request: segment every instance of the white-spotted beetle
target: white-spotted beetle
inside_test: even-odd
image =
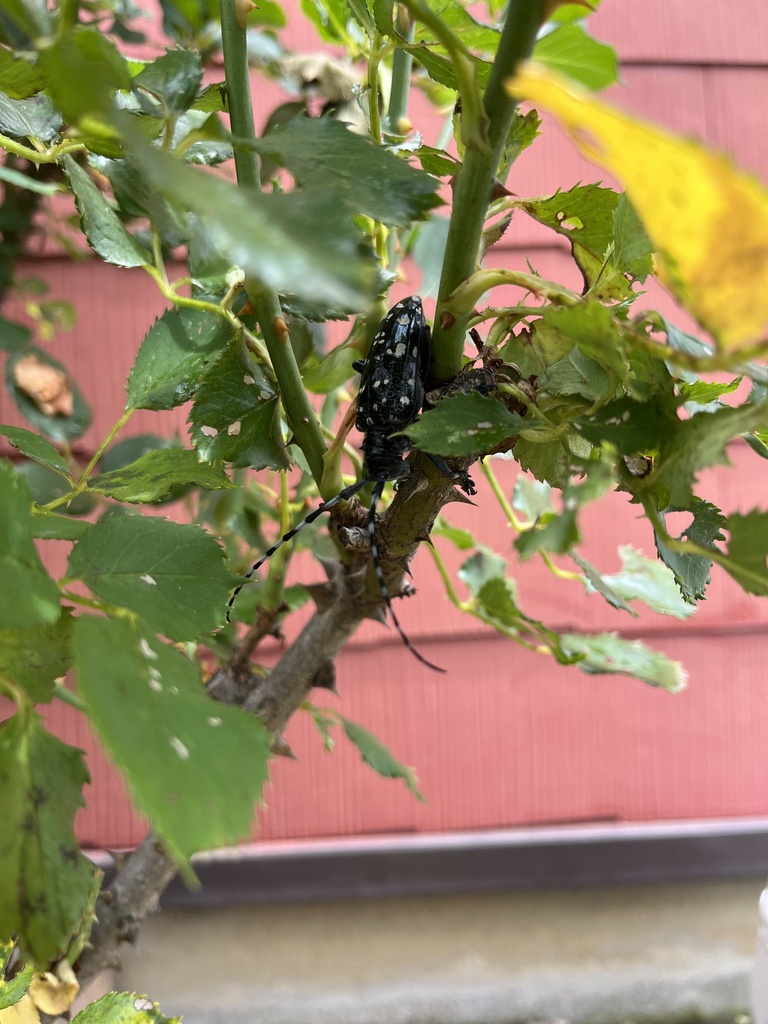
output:
[[[411,470],[402,458],[411,445],[406,436],[393,434],[404,429],[416,419],[424,403],[426,378],[429,364],[431,338],[419,296],[412,296],[394,305],[381,322],[372,342],[367,358],[352,364],[361,374],[355,427],[363,433],[364,477],[321,505],[282,537],[255,563],[245,576],[246,581],[285,543],[291,540],[298,532],[343,501],[348,500],[370,483],[374,484],[367,522],[372,562],[380,590],[394,624],[402,640],[415,657],[430,668],[441,672],[445,670],[433,664],[417,651],[404,632],[394,611],[380,562],[375,532],[377,506],[387,482],[403,479]],[[453,474],[441,460],[434,458],[441,471],[455,477],[469,494],[475,492],[466,474]],[[227,609],[228,621],[231,608],[243,585],[234,590]]]

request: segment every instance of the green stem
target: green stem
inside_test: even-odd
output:
[[[379,66],[382,54],[381,37],[377,31],[372,39],[368,63],[367,82],[369,93],[369,115],[370,135],[376,145],[381,145],[381,129],[379,107]]]
[[[462,601],[459,597],[453,585],[453,581],[441,556],[433,544],[429,544],[428,549],[433,559],[446,591],[448,597],[452,604],[460,610],[465,612],[469,611],[469,606],[468,602]]]
[[[484,105],[488,120],[489,150],[485,152],[468,148],[455,182],[452,213],[439,292],[433,339],[433,360],[431,371],[437,381],[450,380],[460,369],[469,314],[445,317],[445,326],[441,326],[441,314],[446,312],[446,300],[477,268],[485,219],[492,196],[492,188],[517,107],[517,102],[506,93],[504,83],[521,61],[529,56],[535,43],[537,32],[544,19],[544,0],[510,0],[505,24],[484,98]]]
[[[485,152],[489,151],[488,136],[488,117],[481,98],[476,73],[476,62],[472,54],[457,35],[424,0],[402,0],[403,4],[414,17],[432,31],[436,37],[449,53],[454,73],[457,79],[462,110],[461,129],[461,138],[467,149]],[[532,0],[537,4],[539,0]]]
[[[401,122],[407,117],[410,94],[411,78],[413,59],[411,53],[398,46],[393,54],[392,78],[387,116],[387,125],[391,133],[405,135],[408,131],[401,131]],[[396,27],[399,34],[409,42],[413,41],[415,29],[415,25],[405,8],[399,7],[396,21]]]
[[[481,460],[480,466],[482,471],[489,483],[493,492],[509,523],[515,531],[519,533],[526,529],[528,525],[522,522],[517,516],[503,491],[493,470],[490,465],[490,459]]]
[[[80,697],[61,683],[55,683],[53,696],[58,699],[82,712],[86,712],[86,705]]]
[[[277,294],[273,288],[255,280],[246,281],[246,291],[252,303],[280,389],[284,410],[295,441],[301,448],[308,462],[314,478],[322,492],[324,442],[317,418],[305,391]],[[220,0],[223,51],[231,131],[236,138],[256,141],[251,98],[245,33],[238,23],[233,0]],[[235,165],[238,184],[243,188],[261,189],[261,182],[257,154],[251,146],[235,148]]]
[[[0,147],[35,164],[42,164],[55,163],[63,156],[69,153],[83,151],[87,149],[86,145],[81,142],[66,141],[43,151],[39,151],[24,145],[16,140],[0,134]]]
[[[42,506],[44,510],[49,511],[70,502],[87,488],[88,480],[93,470],[114,438],[129,420],[136,409],[127,409],[102,441],[70,492]]]

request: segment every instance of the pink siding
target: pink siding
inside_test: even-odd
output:
[[[768,815],[768,769],[764,738],[764,679],[768,656],[768,603],[748,597],[717,568],[709,598],[689,624],[645,614],[636,619],[614,612],[597,596],[587,597],[578,584],[558,583],[536,562],[513,566],[524,610],[556,626],[594,630],[615,629],[655,645],[687,664],[690,689],[675,697],[620,677],[589,677],[522,650],[455,611],[445,599],[426,549],[414,561],[417,597],[402,603],[401,620],[425,654],[450,669],[444,678],[428,672],[403,649],[391,631],[367,622],[337,663],[341,701],[323,693],[316,698],[376,731],[406,763],[416,766],[429,804],[417,804],[400,784],[377,779],[342,739],[333,758],[325,754],[307,716],[296,715],[287,737],[299,760],[276,762],[260,835],[268,839],[363,833],[495,827],[534,823]],[[629,110],[728,151],[749,170],[768,178],[768,146],[763,128],[768,88],[768,14],[762,0],[740,0],[739,15],[713,0],[607,0],[592,25],[625,59],[621,85],[610,96]],[[164,307],[153,285],[141,272],[49,259],[23,268],[50,281],[53,297],[69,297],[79,309],[78,326],[53,344],[54,354],[68,364],[95,409],[95,425],[80,444],[86,454],[122,407],[125,378],[139,340]],[[80,820],[80,835],[88,846],[122,846],[140,839],[144,825],[129,811],[122,784],[74,711],[55,706],[51,725],[70,742],[87,748],[94,782]],[[606,177],[575,154],[566,139],[548,125],[544,138],[518,162],[509,186],[520,196],[541,194]],[[606,572],[618,569],[617,544],[630,542],[652,555],[651,532],[623,496],[612,496],[584,517],[585,556]],[[526,254],[540,273],[576,287],[579,278],[565,250],[543,229],[519,213],[492,262],[524,269]],[[763,465],[745,445],[731,447],[735,469],[706,472],[701,489],[729,511],[768,505],[768,480]],[[502,553],[513,540],[487,488],[481,485],[477,509],[450,505],[446,518],[468,527]],[[185,409],[169,414],[138,413],[126,433],[185,431]],[[290,41],[295,49],[319,49],[300,18],[291,17]],[[259,124],[278,95],[273,86],[255,86]],[[647,300],[689,326],[668,298],[652,287]],[[308,558],[295,567],[296,579],[316,578],[318,569]],[[67,547],[50,545],[50,566],[61,572]],[[18,422],[4,395],[0,395],[0,421]],[[440,119],[424,112],[426,139],[434,138]],[[508,494],[513,484],[513,467],[496,463]],[[437,542],[451,569],[461,560],[445,543]],[[412,118],[422,127],[421,106]]]

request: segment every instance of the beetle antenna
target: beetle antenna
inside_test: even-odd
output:
[[[367,526],[372,562],[380,591],[386,603],[387,608],[397,632],[407,648],[422,664],[435,671],[443,673],[447,671],[432,663],[415,648],[404,631],[398,619],[393,607],[380,562],[378,549],[375,537],[375,519],[378,502],[383,492],[386,482],[385,478],[378,478],[372,494]]]
[[[342,501],[348,500],[374,479],[370,477],[366,477],[348,486],[328,501],[321,504],[267,550],[245,575],[242,582],[237,586],[228,602],[226,616],[227,622],[231,621],[231,610],[236,599],[246,582],[252,578],[257,571],[268,559],[272,557],[281,546],[291,540],[306,526],[311,524],[322,514],[329,511]]]

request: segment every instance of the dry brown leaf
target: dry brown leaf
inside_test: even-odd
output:
[[[41,411],[50,416],[59,415],[70,417],[73,413],[73,394],[70,381],[66,372],[46,363],[37,354],[31,353],[18,360],[13,369],[13,377],[16,387],[34,402]]]
[[[65,959],[54,965],[51,972],[39,973],[35,974],[30,984],[29,993],[36,1007],[41,1011],[52,1016],[58,1016],[66,1012],[72,1005],[79,991],[79,984],[71,966]]]

